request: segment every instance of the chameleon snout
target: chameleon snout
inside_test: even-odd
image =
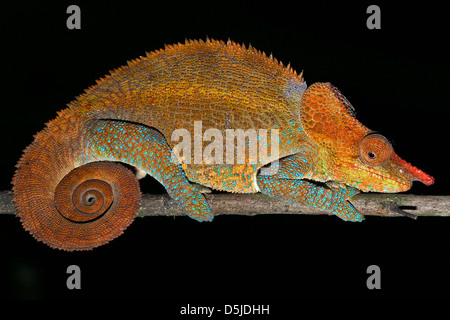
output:
[[[434,178],[430,175],[426,173],[402,159],[397,155],[394,152],[391,156],[391,161],[398,167],[399,173],[407,177],[411,181],[419,181],[423,183],[428,186],[432,185],[434,182]]]

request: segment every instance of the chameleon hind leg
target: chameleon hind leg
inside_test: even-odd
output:
[[[357,193],[357,189],[350,187],[344,187],[338,184],[332,184],[328,187],[324,187],[302,179],[311,168],[305,158],[298,154],[278,160],[280,161],[277,173],[272,175],[264,175],[258,174],[257,179],[257,183],[259,188],[262,193],[272,197],[278,198],[288,202],[305,205],[311,207],[323,209],[336,215],[340,218],[347,221],[361,221],[365,218],[348,202],[348,198]]]
[[[164,186],[168,193],[181,207],[186,214],[197,221],[213,221],[213,215],[202,193],[202,187],[189,182],[181,166],[173,155],[171,149],[163,135],[158,131],[147,126],[125,122],[106,120],[97,120],[87,125],[88,146],[93,158],[99,161],[120,161],[131,165],[144,171],[156,179]]]

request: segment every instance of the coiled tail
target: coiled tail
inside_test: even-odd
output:
[[[106,243],[118,236],[131,224],[141,204],[141,194],[138,181],[130,170],[117,163],[104,161],[98,163],[87,148],[83,122],[66,110],[56,119],[50,122],[46,128],[35,136],[35,140],[25,151],[17,165],[17,169],[13,179],[14,202],[16,213],[25,228],[37,239],[54,248],[71,251],[76,250],[88,250]]]

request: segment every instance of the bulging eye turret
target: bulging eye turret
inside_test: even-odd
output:
[[[372,166],[377,166],[381,165],[385,163],[390,159],[392,151],[392,147],[389,141],[383,136],[375,133],[372,133],[365,136],[361,141],[359,147],[359,155],[360,159],[364,164]]]

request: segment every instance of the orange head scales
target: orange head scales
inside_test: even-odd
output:
[[[316,170],[311,178],[322,181],[331,180],[352,186],[362,191],[387,192],[402,192],[410,189],[413,181],[420,181],[427,185],[433,184],[434,178],[400,158],[394,151],[390,143],[386,138],[362,125],[355,117],[354,109],[345,97],[335,87],[328,83],[315,83],[306,90],[302,98],[300,117],[305,132],[318,148],[318,157],[316,163]]]

